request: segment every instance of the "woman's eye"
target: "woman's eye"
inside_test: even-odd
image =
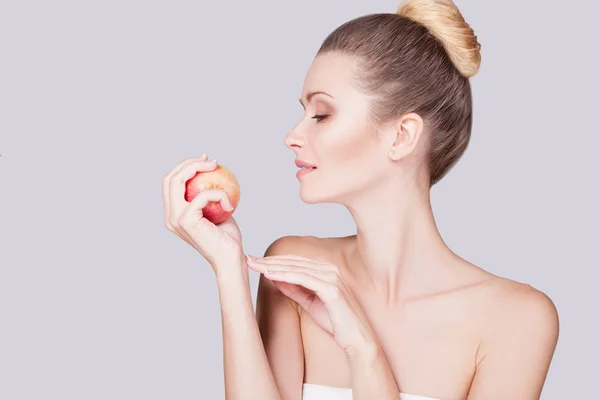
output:
[[[317,122],[320,122],[328,117],[328,115],[314,115],[312,118],[317,120]]]

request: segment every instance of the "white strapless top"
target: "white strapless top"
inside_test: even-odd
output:
[[[303,383],[303,393],[302,400],[352,400],[352,390],[349,388],[341,388],[307,383]],[[433,398],[403,393],[399,393],[399,400],[440,400]]]

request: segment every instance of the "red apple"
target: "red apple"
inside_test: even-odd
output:
[[[186,188],[184,196],[186,201],[191,202],[198,194],[204,190],[213,189],[223,190],[227,195],[230,202],[234,209],[228,212],[222,208],[220,202],[210,201],[202,210],[203,216],[214,224],[218,224],[227,220],[234,212],[240,200],[240,186],[234,174],[228,169],[219,164],[213,171],[199,171],[185,183]]]

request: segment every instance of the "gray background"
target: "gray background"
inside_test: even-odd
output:
[[[234,171],[242,187],[241,202],[235,216],[241,226],[246,253],[260,255],[273,240],[284,235],[342,236],[355,233],[352,219],[343,207],[332,204],[306,205],[299,199],[294,156],[282,140],[303,114],[299,99],[305,74],[322,40],[338,25],[359,15],[396,11],[397,1],[247,1],[225,2],[113,0],[93,1],[13,1],[0,1],[0,399],[223,399],[223,378],[220,308],[213,271],[197,252],[164,228],[160,178],[183,159],[206,153]],[[556,303],[562,324],[559,343],[544,390],[543,399],[594,398],[599,394],[598,259],[598,131],[598,10],[593,2],[473,1],[456,1],[483,45],[481,73],[472,79],[475,107],[472,143],[458,165],[432,191],[433,208],[443,237],[456,253],[496,274],[530,284],[548,294]],[[255,297],[258,274],[250,272]]]

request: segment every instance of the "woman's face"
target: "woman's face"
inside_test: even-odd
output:
[[[303,117],[285,138],[285,144],[296,153],[296,159],[305,161],[318,167],[311,172],[299,177],[302,200],[308,203],[325,202],[342,202],[355,193],[367,190],[379,181],[385,174],[389,167],[389,160],[386,156],[388,150],[378,139],[376,131],[369,122],[367,97],[353,85],[353,78],[351,73],[355,65],[350,58],[336,53],[326,53],[316,57],[308,71],[301,96],[305,112]],[[312,95],[313,92],[325,92]]]

